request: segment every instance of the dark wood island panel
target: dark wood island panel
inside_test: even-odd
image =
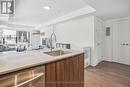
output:
[[[73,57],[68,58],[58,61],[46,64],[45,67],[45,87],[84,87],[84,55],[82,54],[78,54],[80,55],[71,56]]]

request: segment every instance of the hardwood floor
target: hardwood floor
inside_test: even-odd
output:
[[[116,63],[110,62],[104,62],[106,61],[102,62],[97,66],[95,67],[87,67],[85,70],[85,86],[83,87],[130,87],[130,66]]]

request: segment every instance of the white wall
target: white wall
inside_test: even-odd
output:
[[[49,38],[53,32],[53,30],[52,26],[49,26],[47,27],[40,28],[41,33],[42,32],[45,32],[45,35],[42,37]]]
[[[111,36],[107,37],[105,35],[105,53],[104,60],[111,61],[113,61],[113,54],[114,56],[115,52],[112,51],[116,49],[113,49],[114,44],[113,46],[113,43],[114,39],[113,41],[113,37],[115,37],[115,34],[113,33],[115,29],[113,28],[113,24],[116,22],[123,20],[127,20],[130,19],[130,17],[125,17],[127,18],[123,18],[117,19],[107,20],[105,24],[105,27],[110,27],[111,29]]]
[[[97,62],[98,62],[95,56],[94,55],[94,16],[84,16],[71,20],[56,24],[55,27],[55,32],[57,36],[57,40],[60,42],[70,43],[73,50],[74,47],[75,48],[91,47],[91,65],[95,66],[96,64],[97,66]]]
[[[62,42],[71,43],[73,49],[74,48],[81,48],[87,46],[93,47],[94,43],[93,45],[94,41],[93,42],[94,37],[94,16],[89,16],[89,17],[84,16],[82,17],[77,18],[70,20],[66,21],[56,24],[54,24],[54,31],[56,34],[58,42]],[[53,30],[52,26],[47,27],[41,28],[39,29],[43,32],[45,32],[45,36],[43,37],[50,37],[50,36],[53,31]]]
[[[98,64],[99,60],[100,59],[96,59],[97,57],[93,54],[95,54],[94,51],[94,44],[95,46],[94,38],[95,38],[94,36],[95,32],[94,27],[95,29],[94,25],[96,25],[94,21],[97,19],[93,16],[81,16],[70,20],[69,20],[55,24],[54,25],[54,31],[56,34],[58,42],[70,43],[71,45],[72,50],[74,48],[75,48],[91,47],[91,65],[93,65],[94,66]],[[49,27],[39,29],[45,32],[45,37],[49,37],[53,30],[52,27],[49,26]]]
[[[57,38],[58,42],[62,42],[69,43],[71,44],[71,48],[73,48],[71,49],[76,48],[91,47],[91,64],[94,65],[95,65],[94,53],[94,16],[81,16],[83,17],[76,18],[71,20],[56,24],[55,27],[55,31]]]
[[[94,43],[94,39],[93,41],[94,37],[94,17],[92,16],[90,17],[82,17],[75,19],[71,20],[56,24],[55,27],[55,32],[57,36],[57,40],[60,42],[64,42],[71,43],[71,47],[73,48],[77,48],[78,46],[78,48],[87,47],[85,46],[93,47]]]

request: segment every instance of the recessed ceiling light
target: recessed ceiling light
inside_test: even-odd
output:
[[[50,10],[52,8],[49,6],[44,6],[43,8],[46,10]]]

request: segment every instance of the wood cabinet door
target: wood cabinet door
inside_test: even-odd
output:
[[[79,86],[77,87],[84,87],[84,55],[79,55],[78,58],[78,72],[79,78],[77,79],[79,83]]]
[[[56,62],[56,86],[59,87],[66,87],[64,86],[66,82],[65,81],[65,61],[63,60],[64,61],[60,61]]]
[[[45,87],[45,67],[43,66],[39,67],[38,67],[33,70],[34,76],[35,74],[44,73],[44,75],[33,81],[31,83],[32,86],[30,87]]]
[[[51,64],[46,64],[45,67],[45,87],[56,87],[56,64],[54,63],[49,63]]]
[[[84,64],[83,55],[77,55],[79,56],[75,56],[66,60],[65,63],[65,71],[64,69],[65,73],[64,76],[65,74],[65,82],[67,82],[64,87],[83,87],[84,83]]]
[[[0,87],[13,87],[15,84],[15,76],[13,75],[7,75],[3,77],[0,77]]]
[[[46,73],[45,76],[46,74],[46,80],[45,78],[46,83],[45,87],[84,87],[84,59],[83,54],[75,56],[68,58],[66,58],[66,59],[51,63],[47,64],[45,69]]]

